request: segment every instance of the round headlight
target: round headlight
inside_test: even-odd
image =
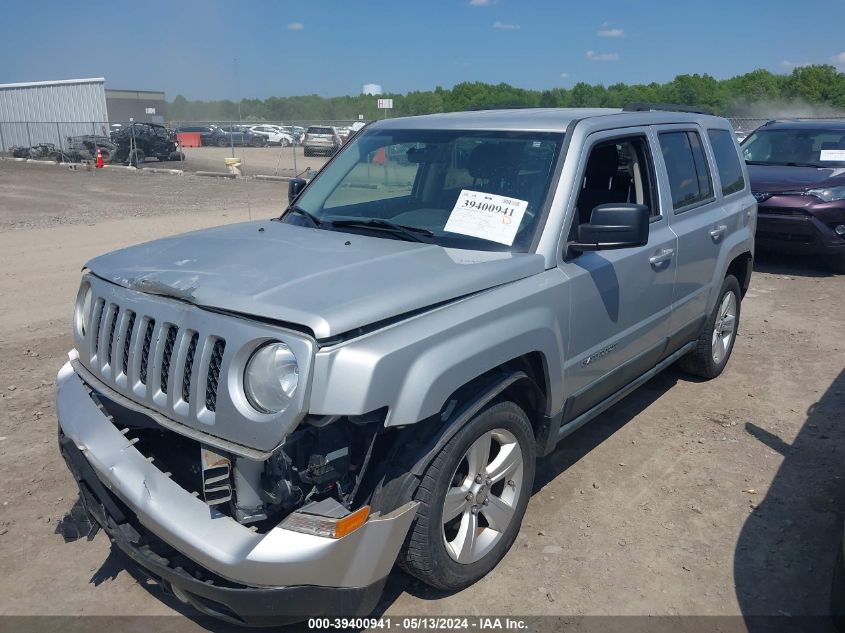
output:
[[[92,299],[92,290],[90,285],[86,282],[80,292],[77,302],[77,321],[80,332],[82,336],[86,335],[91,317]]]
[[[251,405],[261,413],[278,413],[287,407],[297,388],[299,375],[297,360],[292,350],[286,344],[277,342],[264,345],[255,352],[247,363],[244,375],[244,391]]]

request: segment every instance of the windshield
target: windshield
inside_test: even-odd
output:
[[[560,152],[564,134],[560,133],[448,130],[387,130],[369,129],[361,132],[320,174],[296,201],[296,213],[287,213],[282,219],[286,222],[332,230],[359,232],[384,238],[407,239],[416,235],[417,239],[447,247],[482,250],[528,251],[537,226],[540,212],[549,190],[555,163]]]
[[[742,147],[745,159],[749,164],[768,165],[787,165],[821,167],[845,167],[845,130],[834,130],[802,128],[784,129],[769,129],[761,128],[754,132],[743,142]]]

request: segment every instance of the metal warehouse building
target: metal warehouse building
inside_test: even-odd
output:
[[[113,122],[121,122],[125,123],[132,119],[139,122],[165,124],[165,93],[161,91],[150,91],[106,89],[105,94],[109,119]]]
[[[108,135],[108,118],[103,78],[0,84],[0,150],[5,151],[13,145],[30,146],[44,142],[62,145],[66,137],[85,134]]]

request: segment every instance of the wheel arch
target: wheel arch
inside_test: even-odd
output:
[[[539,454],[542,448],[541,436],[544,432],[544,422],[548,419],[544,413],[547,399],[544,384],[536,382],[544,360],[537,351],[516,358],[479,376],[456,390],[446,402],[443,411],[416,424],[400,428],[385,427],[380,446],[384,458],[378,473],[369,473],[369,484],[362,487],[362,492],[370,497],[370,504],[375,509],[387,512],[400,506],[412,497],[427,467],[439,452],[471,419],[488,406],[500,400],[512,400],[524,410],[533,429]]]
[[[746,251],[734,257],[730,262],[725,275],[733,275],[739,282],[742,297],[744,297],[750,285],[753,265],[753,256],[750,251]]]

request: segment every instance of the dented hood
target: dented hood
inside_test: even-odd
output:
[[[149,242],[93,258],[86,266],[96,275],[124,287],[176,298],[201,306],[217,308],[306,326],[321,340],[350,330],[542,272],[545,263],[541,255],[449,249],[440,246],[290,225],[273,221],[261,221],[219,227]]]

